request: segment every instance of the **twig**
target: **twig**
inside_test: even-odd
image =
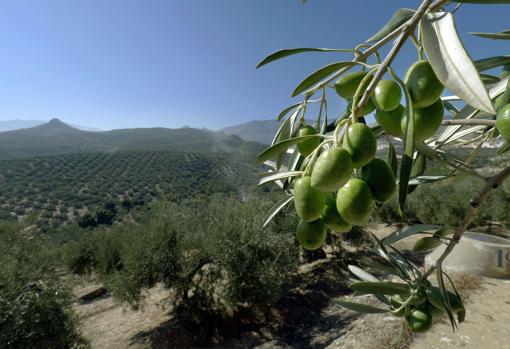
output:
[[[473,126],[477,125],[488,126],[492,127],[496,125],[496,121],[494,120],[480,119],[453,119],[449,120],[444,120],[442,123],[443,126],[458,125],[469,125]]]
[[[376,85],[381,79],[397,55],[411,33],[413,33],[415,27],[426,12],[430,5],[431,0],[424,0],[413,16],[400,30],[400,34],[396,42],[384,60],[380,65],[378,69],[358,104],[354,110],[353,114],[357,116],[359,112],[366,104],[375,89]]]
[[[436,268],[437,265],[441,265],[444,260],[451,252],[458,243],[476,215],[480,206],[486,199],[490,192],[499,187],[499,186],[504,180],[510,176],[510,165],[497,174],[489,178],[480,193],[470,200],[468,209],[461,225],[456,230],[450,242],[443,253],[438,259],[435,264],[428,269],[422,276],[420,279],[423,280],[427,279]]]

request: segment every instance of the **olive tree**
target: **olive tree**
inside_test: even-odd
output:
[[[443,269],[443,262],[456,246],[477,213],[480,205],[510,174],[510,166],[487,177],[471,165],[486,143],[502,140],[503,144],[494,153],[501,154],[510,148],[510,56],[497,56],[473,61],[460,40],[455,23],[455,15],[465,3],[494,4],[510,4],[503,0],[424,0],[417,9],[398,9],[391,18],[375,35],[352,49],[306,48],[283,49],[268,56],[259,63],[258,67],[289,56],[309,52],[333,52],[342,55],[353,55],[352,59],[333,62],[308,75],[293,91],[292,97],[301,96],[301,101],[283,110],[277,117],[281,124],[270,147],[259,155],[259,160],[272,168],[260,179],[260,184],[274,182],[282,189],[285,197],[271,209],[266,224],[293,202],[300,221],[296,229],[296,238],[305,249],[317,249],[324,243],[328,230],[347,232],[355,225],[366,224],[376,203],[382,203],[397,195],[400,215],[405,218],[407,197],[418,185],[446,179],[461,174],[477,177],[485,181],[483,189],[466,203],[465,217],[455,230],[429,224],[410,225],[376,241],[375,251],[388,262],[382,267],[400,278],[401,282],[382,281],[357,266],[349,266],[350,271],[360,280],[349,286],[358,294],[373,294],[382,302],[380,308],[360,303],[340,302],[345,308],[368,313],[391,312],[395,315],[404,317],[411,331],[418,332],[430,329],[434,315],[446,313],[454,329],[465,317],[465,308],[452,280]],[[415,245],[416,250],[430,251],[445,243],[446,248],[435,264],[427,269],[419,269],[392,244],[415,234],[425,234]],[[410,66],[404,78],[400,77],[392,67],[406,41],[413,42],[419,59]],[[327,99],[339,97],[346,99],[346,110],[331,116]],[[436,162],[448,169],[443,175],[424,176],[426,161]],[[480,37],[496,40],[510,40],[510,30],[497,33],[470,33]],[[465,159],[455,156],[450,150],[471,143],[472,149]],[[388,145],[387,160],[376,158],[378,141]],[[434,272],[437,276],[437,288],[428,280]],[[485,74],[501,68],[500,76]],[[375,123],[367,116],[375,113]],[[309,123],[315,114],[315,122]]]

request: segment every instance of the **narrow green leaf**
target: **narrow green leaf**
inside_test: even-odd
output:
[[[348,265],[348,269],[356,276],[363,281],[372,281],[377,282],[379,281],[376,277],[357,266],[353,265]]]
[[[295,89],[292,94],[292,97],[294,97],[301,93],[306,91],[327,77],[343,68],[350,67],[357,64],[351,61],[343,61],[339,62],[333,63],[319,69],[311,74],[302,81]]]
[[[409,184],[410,188],[413,186],[417,186],[421,184],[430,183],[440,181],[449,178],[448,176],[440,175],[436,176],[420,176],[410,179]]]
[[[510,143],[506,142],[498,149],[497,154],[500,155],[506,153],[509,149],[510,151]]]
[[[404,215],[406,199],[407,199],[408,183],[410,178],[413,160],[415,140],[414,119],[414,108],[410,94],[405,84],[399,79],[398,82],[404,92],[406,103],[406,123],[404,135],[404,152],[402,156],[400,167],[399,186],[399,210],[402,217]]]
[[[412,167],[411,173],[410,177],[415,178],[420,176],[425,172],[426,168],[426,157],[424,154],[418,153]],[[413,180],[409,180],[408,194],[411,194],[418,186],[419,182],[415,184],[410,182]]]
[[[497,77],[492,75],[486,74],[480,74],[480,76],[482,80],[483,83],[487,85],[491,85],[499,82],[500,80],[501,79]]]
[[[390,311],[389,309],[384,309],[364,304],[351,302],[337,301],[334,302],[338,304],[338,305],[344,308],[358,312],[367,314],[386,313]]]
[[[415,252],[423,252],[431,250],[441,245],[442,242],[438,239],[434,237],[425,237],[416,241],[412,249]]]
[[[260,179],[258,184],[259,186],[267,183],[286,178],[299,176],[303,174],[305,172],[301,171],[287,171],[285,172],[271,172],[263,174],[264,177]]]
[[[496,109],[499,111],[501,108],[510,103],[510,80],[508,80],[508,82],[506,86],[505,92],[496,99]]]
[[[510,64],[510,56],[493,56],[495,57],[491,57],[478,60],[474,61],[475,66],[479,71],[483,71],[492,69],[501,66],[505,65]]]
[[[291,49],[282,49],[273,53],[266,57],[260,62],[256,66],[257,69],[267,64],[280,59],[293,55],[301,53],[310,52],[354,52],[354,49],[340,49],[318,48],[295,48]]]
[[[423,46],[429,60],[439,80],[450,90],[470,105],[477,109],[485,111],[489,113],[495,113],[494,107],[486,89],[471,59],[465,49],[458,35],[453,15],[450,13],[439,13],[427,14],[420,22],[420,26],[422,37]]]
[[[297,144],[304,142],[311,139],[317,138],[321,138],[324,136],[316,134],[318,135],[311,135],[299,137],[291,138],[280,142],[268,148],[258,155],[258,161],[263,162],[270,159],[275,156],[285,151],[290,147]]]
[[[281,112],[280,113],[277,118],[278,121],[281,121],[282,118],[286,116],[289,112],[298,107],[303,104],[301,103],[301,101],[300,103],[297,103],[286,108]]]
[[[398,161],[395,149],[392,143],[388,140],[389,147],[388,149],[387,162],[395,177],[397,177],[398,165]]]
[[[425,224],[418,224],[403,228],[392,233],[380,241],[384,245],[389,245],[408,237],[416,234],[433,231],[434,231],[439,229],[443,227],[439,225]]]
[[[380,40],[406,22],[414,15],[415,11],[411,9],[406,8],[402,8],[397,10],[392,16],[388,22],[375,34],[366,41],[369,42],[374,42]]]
[[[264,223],[262,227],[266,227],[278,213],[290,203],[293,199],[293,195],[289,195],[280,201],[271,208],[268,217]]]
[[[495,40],[510,40],[510,34],[506,33],[494,33],[476,32],[470,32],[469,34],[480,37]]]
[[[349,285],[350,288],[355,291],[370,294],[392,295],[405,294],[409,294],[409,287],[406,283],[401,283],[381,281],[376,282],[368,281],[361,281]]]

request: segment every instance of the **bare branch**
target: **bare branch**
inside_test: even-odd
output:
[[[420,279],[424,280],[428,278],[436,268],[436,265],[440,265],[451,252],[457,244],[467,229],[478,212],[480,205],[485,201],[487,197],[494,189],[498,188],[503,181],[510,176],[510,165],[498,173],[488,179],[484,187],[475,197],[470,200],[468,209],[461,225],[456,230],[450,242],[444,252],[437,260],[435,265],[429,268]]]

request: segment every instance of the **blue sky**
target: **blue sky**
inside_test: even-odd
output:
[[[0,18],[0,121],[17,118],[47,120],[56,116],[67,122],[105,129],[154,126],[179,127],[185,125],[215,129],[251,120],[274,118],[281,109],[293,102],[289,94],[302,77],[328,62],[351,58],[348,54],[312,54],[293,57],[255,71],[256,62],[269,53],[282,47],[352,47],[372,34],[400,7],[416,7],[420,2],[409,0],[361,0],[351,1],[329,0],[309,0],[305,5],[295,0],[2,0]],[[498,31],[510,28],[510,6],[500,5],[489,6],[465,5],[457,12],[458,26],[467,47],[476,58],[509,53],[507,41],[493,41],[470,37],[466,31]],[[416,53],[407,47],[394,65],[402,74],[406,66],[416,58]],[[340,107],[342,103],[332,97],[331,107]]]

